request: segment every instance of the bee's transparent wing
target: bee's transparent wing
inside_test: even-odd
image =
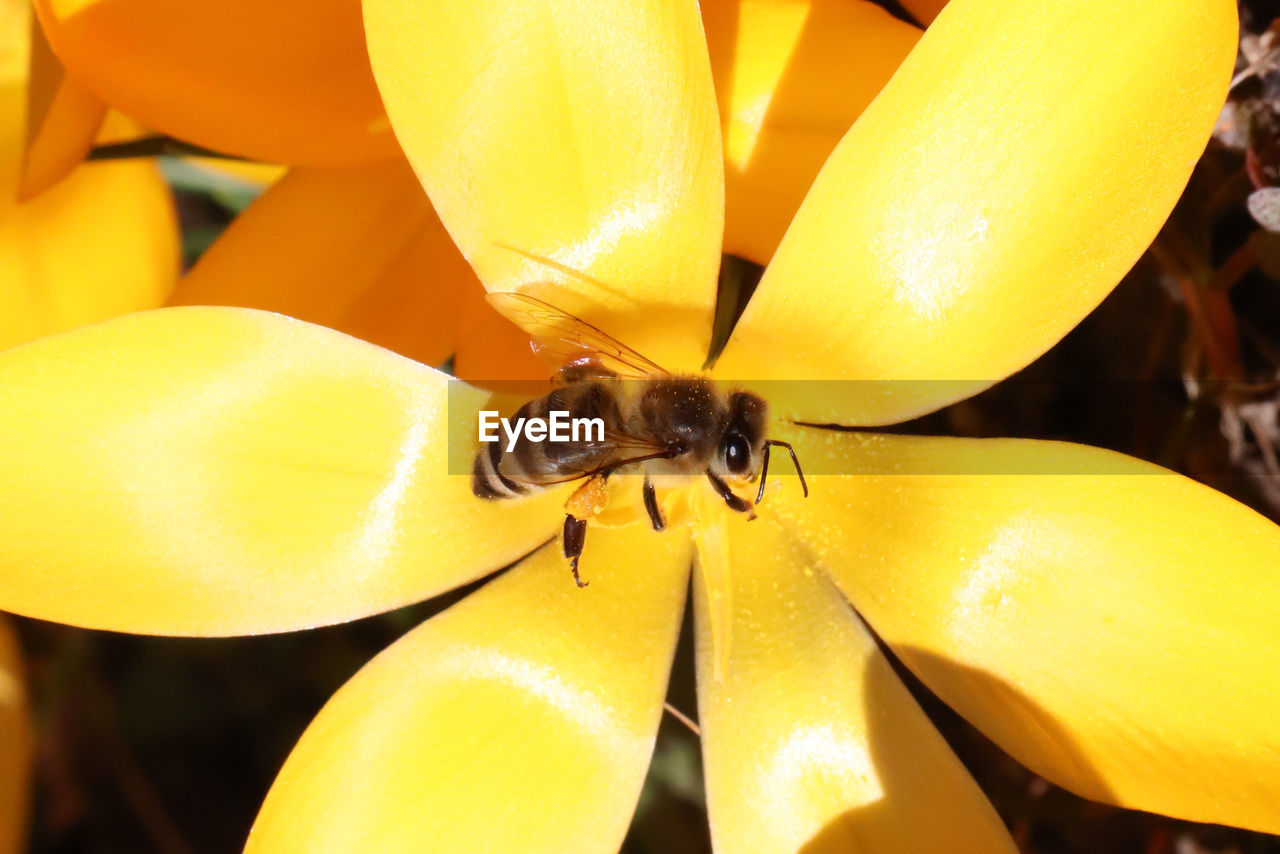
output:
[[[635,350],[623,344],[593,325],[538,298],[518,293],[490,293],[486,298],[496,309],[531,335],[534,353],[553,370],[562,382],[593,378],[639,379],[646,377],[670,375],[667,371]]]

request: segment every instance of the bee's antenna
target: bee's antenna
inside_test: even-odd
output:
[[[762,500],[764,495],[770,456],[770,448],[775,445],[785,447],[789,452],[802,486],[804,497],[808,497],[808,491],[807,484],[796,454],[791,444],[779,440],[765,439],[764,456],[762,464],[760,485],[755,503],[758,505]]]

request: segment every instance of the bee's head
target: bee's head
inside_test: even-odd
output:
[[[746,392],[735,392],[730,395],[728,418],[713,467],[721,470],[718,474],[736,477],[752,476],[761,465],[767,405],[764,400],[756,395]]]

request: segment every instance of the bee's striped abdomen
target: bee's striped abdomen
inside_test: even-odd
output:
[[[509,498],[537,491],[548,485],[584,476],[596,470],[611,457],[612,444],[605,440],[566,442],[534,442],[521,435],[508,453],[501,441],[489,443],[478,451],[473,467],[473,491],[476,496],[488,499]],[[522,406],[512,419],[547,419],[552,411],[568,412],[571,418],[600,418],[607,427],[616,429],[622,419],[618,405],[609,388],[602,384],[583,382],[557,389],[544,397],[529,401]]]
[[[477,453],[473,467],[472,482],[474,495],[487,499],[508,498],[523,494],[527,491],[527,487],[504,476],[498,468],[503,456],[501,443],[493,442],[484,447]]]

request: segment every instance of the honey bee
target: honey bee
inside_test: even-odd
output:
[[[587,587],[578,570],[589,517],[603,505],[605,480],[617,472],[643,473],[643,503],[654,531],[666,528],[652,478],[662,475],[704,475],[729,508],[755,519],[754,508],[764,497],[771,446],[783,447],[789,452],[806,498],[809,490],[792,445],[764,436],[768,404],[758,394],[729,390],[705,377],[674,375],[596,327],[541,300],[523,293],[490,294],[490,303],[531,335],[534,352],[553,367],[555,387],[549,394],[525,403],[513,417],[545,420],[551,412],[567,412],[572,419],[599,419],[604,433],[565,442],[532,441],[526,436],[513,437],[509,450],[499,441],[481,447],[473,463],[472,485],[475,496],[495,500],[516,497],[575,480],[585,481],[567,502],[563,533],[563,549],[578,587]],[[759,488],[753,503],[732,492],[726,478],[753,480],[759,475]]]

